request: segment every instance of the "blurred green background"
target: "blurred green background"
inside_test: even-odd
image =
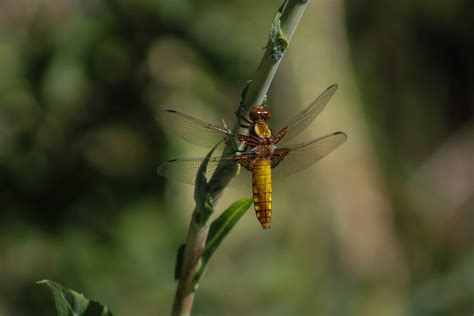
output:
[[[309,128],[308,138],[342,129],[350,136],[347,143],[309,170],[274,184],[274,214],[271,231],[262,231],[251,209],[213,257],[197,296],[194,315],[469,315],[474,312],[474,62],[474,3],[470,0],[434,1],[370,1],[312,0],[294,37],[270,91],[268,100],[277,123],[295,114],[332,83],[338,83],[340,88],[316,123]],[[0,315],[54,315],[49,292],[34,282],[47,277],[108,305],[116,315],[169,315],[175,288],[173,273],[176,249],[184,240],[193,204],[192,187],[170,182],[156,175],[156,167],[165,159],[206,154],[206,150],[186,144],[158,126],[153,117],[158,109],[174,108],[212,122],[233,121],[241,89],[254,73],[263,52],[272,18],[281,1],[153,0],[1,0],[0,5]],[[216,208],[218,213],[235,199],[251,196],[250,186],[226,191]]]

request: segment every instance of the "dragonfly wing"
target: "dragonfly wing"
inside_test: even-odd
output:
[[[226,138],[226,137],[231,135],[231,133],[226,126],[210,124],[189,115],[173,110],[164,110],[159,112],[156,116],[157,121],[167,130],[172,133],[174,133],[190,143],[200,146],[207,147],[212,147]]]
[[[334,84],[329,87],[318,97],[305,109],[288,122],[286,126],[288,130],[281,143],[286,143],[295,137],[303,131],[323,110],[332,96],[333,96],[337,89],[337,85]]]
[[[157,170],[159,174],[171,180],[183,183],[195,185],[196,175],[201,165],[206,158],[204,157],[200,157],[198,158],[184,158],[169,160],[160,165]],[[220,163],[226,162],[235,164],[238,166],[231,157],[210,157],[207,167],[205,176],[208,182],[209,181]],[[248,177],[251,173],[244,169],[239,167],[238,173],[227,186],[236,186],[245,184],[249,185],[251,182]]]
[[[275,152],[274,159],[272,157],[272,167],[274,167],[271,174],[275,177],[284,177],[305,169],[320,159],[324,157],[347,140],[347,135],[342,132],[335,132],[321,137],[308,142],[302,143],[286,148],[277,149]]]

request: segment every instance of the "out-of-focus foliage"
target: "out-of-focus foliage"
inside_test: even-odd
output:
[[[281,1],[102,0],[92,1],[36,0],[6,0],[0,2],[0,315],[54,315],[47,291],[34,283],[49,278],[107,304],[116,315],[165,315],[170,311],[174,292],[173,268],[177,249],[184,240],[192,203],[192,190],[171,184],[156,175],[155,169],[162,160],[188,155],[188,146],[162,131],[154,119],[155,110],[172,107],[212,122],[233,121],[241,90],[257,68],[275,11]],[[341,87],[317,123],[349,134],[348,143],[307,172],[274,189],[274,218],[271,232],[263,231],[251,212],[245,215],[210,261],[195,304],[195,314],[218,315],[470,315],[474,310],[474,224],[473,169],[474,49],[472,1],[345,1],[312,1],[289,48],[268,100],[277,119],[302,109],[298,92],[310,90],[309,98],[316,96],[335,80]],[[215,215],[227,204],[226,194],[245,198],[251,194],[250,186],[241,193],[225,193]],[[315,76],[325,84],[308,87]],[[354,79],[358,93],[349,89]],[[340,56],[350,56],[352,66]]]
[[[396,229],[396,235],[402,244],[409,275],[406,285],[409,299],[406,312],[411,315],[456,315],[473,313],[474,307],[474,270],[468,267],[474,264],[474,65],[471,57],[474,52],[474,21],[471,17],[474,2],[458,0],[447,3],[423,1],[405,1],[398,3],[387,1],[347,1],[346,17],[354,68],[365,106],[371,137],[374,142],[394,209],[392,219]]]

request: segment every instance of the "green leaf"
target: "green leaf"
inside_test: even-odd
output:
[[[195,276],[193,285],[196,290],[201,278],[211,257],[223,240],[228,234],[253,203],[253,198],[245,198],[235,202],[231,205],[211,224],[204,251],[201,260],[201,264]]]
[[[175,275],[174,273],[175,280],[179,280],[181,273],[183,265],[185,248],[185,244],[182,244],[179,248],[177,254],[176,264],[175,267]]]
[[[286,0],[279,9],[276,14],[273,21],[269,36],[269,41],[270,55],[273,61],[276,62],[282,57],[289,45],[288,41],[284,35],[281,26],[281,18],[284,10],[289,0]]]
[[[73,290],[67,289],[59,284],[49,280],[43,280],[36,283],[41,284],[46,284],[50,289],[53,294],[54,299],[58,316],[111,316],[113,315],[106,306],[102,305],[99,303],[88,299],[83,295]]]
[[[251,83],[252,83],[252,80],[248,80],[246,83],[245,87],[242,89],[240,97],[240,101],[239,114],[243,115],[243,113],[241,113],[242,109],[244,106],[245,105],[244,102],[246,98],[248,91],[249,88]]]
[[[196,210],[194,214],[194,219],[200,227],[204,226],[213,212],[212,198],[211,197],[209,187],[207,180],[205,176],[208,163],[211,156],[216,148],[220,144],[217,144],[207,155],[201,165],[196,176],[196,179],[194,196],[196,204]]]

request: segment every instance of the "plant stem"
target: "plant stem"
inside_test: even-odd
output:
[[[206,241],[210,226],[208,222],[202,225],[196,219],[200,206],[196,205],[192,217],[186,240],[182,267],[175,296],[172,313],[173,316],[187,316],[191,314],[193,304],[195,295],[195,289],[193,285],[193,281],[200,264],[200,259],[206,245]],[[252,106],[256,104],[262,104],[275,74],[281,61],[281,57],[276,61],[271,57],[272,47],[270,39],[259,66],[249,87],[240,109],[241,114],[247,116]],[[287,42],[289,43],[299,23],[309,1],[305,0],[286,0],[281,8],[281,28],[285,37]],[[225,187],[235,174],[228,171],[230,166],[222,164],[216,171],[209,182],[209,194],[214,205],[222,193]],[[227,145],[222,155],[230,153],[234,150],[231,145]],[[240,127],[236,124],[235,131]]]
[[[264,100],[275,74],[281,62],[282,58],[281,58],[275,63],[270,56],[271,50],[270,44],[267,48],[252,81],[243,104],[245,111],[243,113],[247,115],[253,105],[262,104]],[[307,6],[309,1],[305,0],[290,0],[287,1],[281,16],[281,28],[289,44],[297,27]]]
[[[205,226],[200,228],[195,219],[196,209],[194,209],[185,244],[184,258],[182,270],[179,279],[174,301],[172,315],[175,316],[181,316],[190,315],[195,297],[195,290],[192,285],[194,277],[199,267],[200,261],[205,245],[210,226],[207,222]]]

